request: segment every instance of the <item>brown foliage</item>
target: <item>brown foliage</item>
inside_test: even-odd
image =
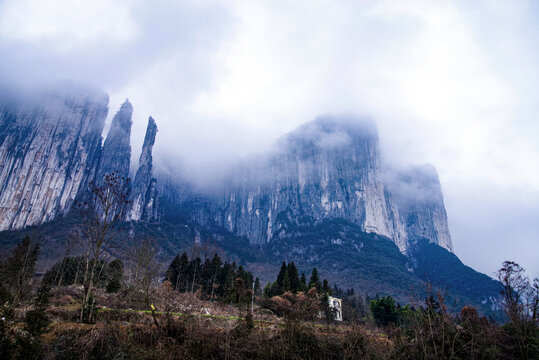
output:
[[[285,319],[293,321],[308,320],[313,320],[318,317],[320,310],[320,302],[319,295],[315,288],[311,288],[307,293],[301,292],[295,294],[291,292],[287,292],[280,296],[275,296],[270,299],[272,307],[278,314],[283,315]]]

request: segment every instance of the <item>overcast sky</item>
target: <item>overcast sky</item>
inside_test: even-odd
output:
[[[182,167],[203,176],[241,156],[266,151],[276,138],[321,114],[356,114],[377,120],[385,159],[396,164],[431,162],[440,174],[456,254],[467,264],[491,276],[503,260],[512,259],[524,265],[534,277],[539,275],[539,66],[539,1],[277,1],[47,0],[0,0],[0,79],[30,82],[47,82],[68,79],[101,88],[110,94],[110,118],[127,96],[134,105],[133,160],[136,164],[149,114],[155,118],[160,129],[155,149],[157,165],[160,169]]]

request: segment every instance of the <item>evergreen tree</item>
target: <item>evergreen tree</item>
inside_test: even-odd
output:
[[[331,289],[327,280],[325,279],[324,278],[321,290],[321,293],[324,294],[330,295],[332,294]]]
[[[394,299],[390,296],[386,296],[381,298],[373,300],[370,300],[370,308],[376,322],[378,326],[386,326],[390,323],[396,323],[398,319],[398,314]],[[432,304],[437,303],[435,299],[431,295]],[[428,301],[430,300],[427,298],[427,305],[432,305]],[[439,303],[438,306],[439,309]]]
[[[290,290],[295,293],[302,290],[302,285],[298,276],[298,271],[294,263],[290,262],[288,265],[288,273],[290,281]]]
[[[280,293],[284,293],[291,290],[291,282],[289,274],[288,269],[285,271],[285,275],[283,280],[282,285],[280,288]]]
[[[308,290],[307,287],[306,277],[304,272],[302,272],[301,275],[300,279],[301,285],[301,291],[305,291]]]
[[[0,279],[11,296],[11,302],[15,303],[26,298],[30,291],[32,278],[34,274],[36,264],[40,250],[39,243],[33,243],[27,235],[15,248],[12,253],[12,254],[3,265],[1,269]]]
[[[315,287],[318,292],[320,292],[321,287],[321,283],[319,277],[318,272],[316,268],[313,268],[309,282],[308,287],[310,289],[314,287]]]
[[[259,278],[257,277],[256,276],[254,288],[255,294],[255,296],[260,296],[261,292],[261,288]]]
[[[115,259],[108,264],[107,270],[107,274],[108,282],[105,290],[109,293],[114,293],[118,292],[121,288],[122,281],[123,277],[123,262],[119,259]]]
[[[48,307],[50,298],[50,286],[46,283],[42,283],[37,292],[37,295],[34,301],[34,309],[27,312],[24,319],[24,329],[34,336],[39,337],[46,332],[50,323],[48,316],[46,311]]]
[[[166,281],[169,281],[174,289],[176,288],[176,282],[179,275],[178,266],[179,268],[180,257],[178,253],[170,264],[165,274],[165,277]]]
[[[285,292],[283,290],[283,284],[288,268],[287,270],[287,265],[285,261],[283,261],[279,272],[277,278],[276,283],[281,292]]]

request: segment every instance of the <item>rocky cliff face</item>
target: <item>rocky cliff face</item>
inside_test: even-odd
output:
[[[158,210],[157,187],[157,180],[152,175],[152,151],[155,141],[157,131],[157,127],[154,119],[150,116],[139,162],[139,166],[133,182],[133,186],[131,194],[132,208],[128,215],[128,220],[155,220],[159,217]]]
[[[0,104],[0,230],[21,228],[28,225],[40,224],[68,211],[80,190],[87,188],[89,181],[93,179],[100,161],[101,149],[101,135],[107,113],[108,97],[104,93],[84,92],[70,92],[70,95],[42,94],[33,97],[31,101],[8,100],[4,97]]]
[[[186,210],[183,216],[190,217],[202,225],[215,224],[223,227],[234,233],[248,237],[252,243],[261,244],[285,238],[299,226],[309,222],[315,225],[325,219],[340,218],[356,223],[366,232],[387,236],[394,241],[402,252],[407,252],[411,240],[421,236],[450,250],[451,245],[439,182],[436,176],[425,177],[423,172],[410,175],[411,182],[424,183],[424,188],[434,188],[435,192],[424,193],[420,201],[415,202],[407,198],[402,186],[397,193],[386,180],[382,170],[377,132],[373,124],[350,119],[319,118],[315,121],[301,127],[281,140],[276,154],[234,171],[234,177],[225,188],[206,194],[206,200],[200,196],[189,198],[182,203]]]
[[[409,238],[414,243],[421,239],[425,239],[442,247],[452,252],[453,248],[448,226],[447,215],[444,204],[442,191],[437,172],[435,168],[431,165],[423,165],[421,166],[414,166],[394,174],[392,179],[388,181],[390,187],[404,224]]]
[[[110,129],[105,140],[102,151],[103,155],[100,164],[98,174],[98,178],[102,178],[104,174],[109,173],[116,172],[121,176],[125,178],[129,177],[131,153],[130,137],[131,133],[133,108],[127,99],[113,118]]]
[[[343,219],[359,226],[362,231],[382,235],[392,239],[404,254],[419,240],[425,239],[452,251],[441,187],[435,169],[427,166],[411,168],[400,172],[382,170],[378,137],[375,124],[355,119],[320,118],[299,128],[281,139],[271,154],[237,166],[218,188],[200,192],[162,180],[160,190],[152,173],[152,151],[158,130],[154,120],[150,116],[137,171],[133,181],[130,198],[133,203],[127,213],[127,220],[156,221],[172,212],[203,226],[219,226],[237,235],[247,237],[253,244],[264,244],[289,238],[299,231],[328,219]],[[122,176],[128,177],[131,151],[130,142],[132,107],[127,99],[115,116],[102,149],[101,136],[107,111],[108,98],[105,94],[80,93],[76,95],[48,95],[23,103],[4,100],[0,105],[0,230],[17,228],[42,223],[67,212],[76,197],[88,190],[89,181],[100,179],[105,172],[117,171]]]

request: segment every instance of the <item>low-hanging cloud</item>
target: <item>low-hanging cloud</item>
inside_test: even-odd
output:
[[[385,162],[397,167],[412,163],[433,163],[438,170],[444,192],[456,252],[469,264],[491,275],[500,261],[488,254],[527,248],[507,255],[521,262],[537,275],[539,266],[532,255],[539,253],[537,226],[528,216],[539,216],[539,122],[539,42],[539,4],[527,1],[438,2],[406,1],[347,2],[318,0],[301,2],[249,1],[137,1],[5,0],[0,3],[0,80],[21,83],[44,83],[67,79],[105,89],[110,95],[110,118],[127,96],[134,105],[133,164],[137,162],[149,114],[157,120],[159,131],[155,149],[155,162],[159,172],[186,172],[194,178],[206,178],[224,170],[239,158],[268,151],[277,138],[323,113],[355,113],[377,121]],[[345,141],[345,136],[332,135],[327,144]],[[470,212],[482,203],[490,205]],[[490,191],[479,191],[482,183]]]

